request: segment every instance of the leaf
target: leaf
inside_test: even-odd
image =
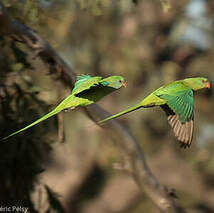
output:
[[[163,8],[164,12],[168,12],[168,11],[171,7],[170,1],[168,0],[160,0]]]
[[[11,70],[15,72],[17,72],[23,69],[24,67],[25,66],[21,63],[16,63],[11,65]]]
[[[95,16],[99,16],[102,15],[101,4],[102,3],[98,1],[94,1],[94,2],[91,6],[91,10],[93,15]]]
[[[100,0],[78,0],[80,5],[81,10],[82,9],[86,9],[90,10],[93,15],[96,16],[102,15],[102,11],[101,7],[102,5],[102,1]]]

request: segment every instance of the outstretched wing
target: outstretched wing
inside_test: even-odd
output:
[[[102,77],[92,77],[89,75],[85,75],[81,76],[78,76],[77,80],[74,87],[72,91],[72,95],[76,95],[82,92],[91,88],[91,87],[99,85],[99,83],[102,79]]]
[[[166,100],[166,104],[161,106],[161,107],[166,113],[168,117],[168,121],[171,126],[172,127],[176,137],[177,137],[181,144],[182,145],[180,146],[185,148],[190,146],[192,141],[193,135],[193,131],[194,109],[194,104],[193,91],[191,90],[188,90],[184,91],[180,91],[171,95],[164,94],[159,96],[161,98]]]

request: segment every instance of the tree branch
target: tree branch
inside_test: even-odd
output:
[[[145,156],[137,140],[132,134],[128,128],[126,128],[116,120],[113,120],[108,122],[105,126],[107,130],[113,132],[121,140],[116,140],[123,143],[119,144],[121,148],[125,151],[130,160],[136,181],[140,187],[150,198],[153,202],[162,212],[175,213],[184,213],[185,211],[177,202],[175,198],[171,196],[166,187],[160,184],[159,182],[152,173],[146,162]],[[33,30],[21,23],[17,21],[12,19],[9,15],[1,0],[0,1],[0,34],[4,36],[8,36],[15,40],[25,43],[30,49],[46,63],[50,66],[50,70],[58,75],[60,80],[67,86],[69,86],[72,90],[76,78],[76,74],[55,51],[48,42],[43,39],[37,32]],[[97,105],[95,104],[84,109],[88,116],[94,121],[102,119],[110,114]]]

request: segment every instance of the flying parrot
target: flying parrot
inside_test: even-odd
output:
[[[118,113],[98,122],[98,124],[105,122],[123,115],[136,110],[140,108],[145,108],[159,106],[165,111],[169,123],[173,129],[175,135],[178,139],[182,148],[190,147],[192,141],[193,135],[194,106],[194,99],[193,95],[194,91],[204,88],[210,88],[210,84],[207,78],[200,77],[196,77],[194,78],[189,78],[182,80],[175,81],[166,85],[162,86],[143,99],[142,101],[124,111]]]
[[[25,127],[17,131],[2,139],[0,140],[4,140],[25,130],[51,117],[55,115],[63,110],[69,109],[73,109],[77,107],[90,105],[98,101],[105,96],[122,87],[122,86],[126,87],[126,82],[122,76],[111,76],[103,79],[102,77],[97,76],[93,77],[89,75],[82,75],[77,77],[77,80],[75,84],[71,94],[60,103],[51,111],[47,114],[32,123]]]

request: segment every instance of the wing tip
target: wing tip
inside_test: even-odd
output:
[[[180,145],[180,148],[187,149],[185,148],[190,148],[191,144],[191,141],[190,143],[186,143],[181,141],[179,141]]]
[[[180,147],[185,149],[190,147],[192,142],[193,136],[193,120],[188,121],[184,123],[183,124],[181,120],[180,122],[179,116],[175,114],[172,114],[168,116],[168,121],[172,128],[174,132],[175,136],[178,140],[180,144]]]

